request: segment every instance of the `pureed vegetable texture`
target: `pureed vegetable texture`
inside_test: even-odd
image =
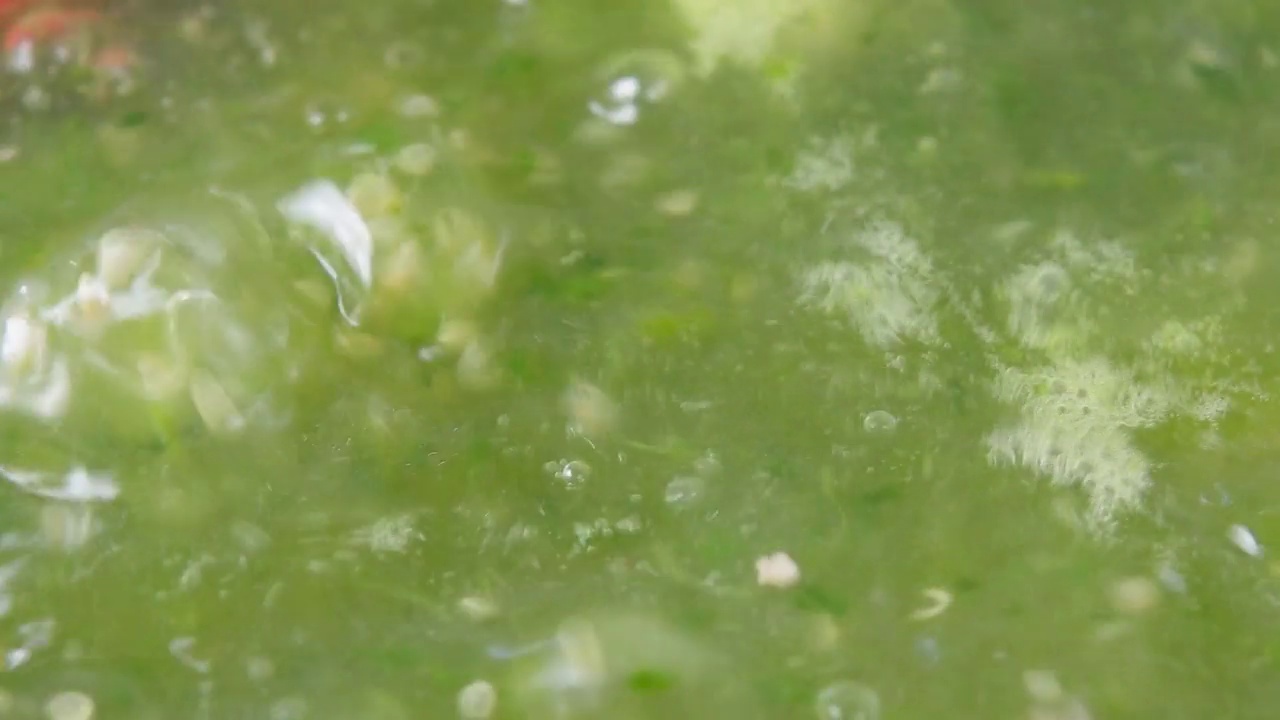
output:
[[[1083,12],[1077,2],[1016,6],[683,0],[665,8],[648,3],[351,4],[288,2],[234,6],[103,4],[87,45],[52,36],[4,79],[0,231],[5,299],[0,347],[5,538],[0,548],[4,705],[16,717],[762,717],[1266,717],[1276,699],[1268,627],[1272,399],[1270,213],[1274,169],[1256,150],[1273,142],[1274,15],[1242,2],[1154,4]],[[97,48],[119,39],[137,54],[126,92],[102,93],[92,66],[53,71],[58,46]]]

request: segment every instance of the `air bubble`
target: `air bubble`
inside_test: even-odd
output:
[[[57,694],[50,699],[46,706],[46,716],[51,720],[91,720],[95,713],[95,704],[89,696],[77,691],[65,691]]]
[[[869,412],[865,417],[863,425],[865,430],[872,433],[886,433],[892,431],[896,427],[898,420],[895,416],[886,411],[880,410]]]
[[[579,486],[589,478],[592,468],[584,461],[560,459],[561,460],[547,462],[544,466],[545,470],[564,483],[565,486],[571,489]]]
[[[819,692],[815,704],[818,720],[879,720],[881,711],[879,695],[871,688],[860,683],[845,680],[832,683]]]

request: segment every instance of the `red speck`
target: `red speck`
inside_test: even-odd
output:
[[[42,8],[32,10],[19,18],[9,26],[4,35],[3,46],[6,51],[10,51],[27,42],[37,42],[56,38],[64,35],[81,26],[95,21],[100,17],[98,12],[91,10],[61,9],[54,8]]]

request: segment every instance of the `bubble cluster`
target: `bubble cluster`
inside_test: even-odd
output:
[[[1141,386],[1133,378],[1100,358],[1082,362],[1071,362],[1027,372],[1010,368],[997,377],[997,397],[1004,401],[1021,405],[1019,423],[993,431],[988,437],[989,458],[992,462],[1019,465],[1048,477],[1057,484],[1082,486],[1090,496],[1090,517],[1101,524],[1117,512],[1137,509],[1150,483],[1150,461],[1134,446],[1130,432],[1134,428],[1150,427],[1164,420],[1170,411],[1168,397],[1154,389]]]
[[[986,457],[991,464],[1025,469],[1058,485],[1081,488],[1088,499],[1086,526],[1104,533],[1118,516],[1140,509],[1151,483],[1154,464],[1135,441],[1135,432],[1160,426],[1174,418],[1186,418],[1212,428],[1236,406],[1236,395],[1261,396],[1256,385],[1232,375],[1231,354],[1223,350],[1222,318],[1214,314],[1184,319],[1171,314],[1150,326],[1115,326],[1109,312],[1118,298],[1141,298],[1156,291],[1169,294],[1122,243],[1112,240],[1084,241],[1068,231],[1054,233],[1024,262],[993,282],[982,268],[961,268],[941,274],[923,249],[894,223],[877,222],[854,235],[851,251],[861,259],[826,260],[813,265],[801,277],[801,303],[829,314],[848,317],[867,345],[888,350],[909,342],[925,346],[930,364],[948,359],[950,349],[967,340],[950,332],[960,326],[980,343],[986,366],[995,375],[974,380],[989,387],[996,401],[1014,412],[984,435]],[[885,425],[875,413],[863,418],[867,430]],[[977,284],[978,291],[962,295],[956,288]]]
[[[802,275],[801,303],[831,314],[845,315],[856,326],[866,342],[874,347],[889,348],[908,340],[932,345],[940,340],[935,306],[942,296],[931,261],[921,251],[916,241],[907,236],[900,225],[882,221],[868,227],[853,237],[853,246],[868,258],[866,262],[830,261],[817,264]]]

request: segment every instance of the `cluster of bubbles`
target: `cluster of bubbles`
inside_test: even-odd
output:
[[[1222,345],[1222,311],[1189,317],[1161,317],[1148,332],[1130,324],[1123,332],[1111,332],[1106,308],[1118,298],[1141,298],[1162,280],[1142,268],[1134,252],[1115,240],[1085,241],[1068,232],[1051,233],[1041,249],[993,284],[982,266],[941,273],[926,251],[896,223],[872,220],[853,233],[847,245],[849,257],[822,261],[801,272],[799,301],[804,305],[847,320],[870,348],[888,352],[919,348],[925,364],[953,355],[949,349],[973,343],[986,371],[981,381],[999,403],[1013,410],[1012,417],[985,434],[986,453],[992,464],[1024,468],[1058,485],[1082,488],[1089,504],[1080,520],[1093,531],[1106,532],[1119,516],[1139,509],[1150,485],[1153,463],[1135,443],[1134,432],[1186,417],[1210,433],[1239,400],[1265,394]],[[1188,283],[1214,283],[1214,264],[1206,261],[1189,270]],[[942,328],[964,328],[957,337]]]
[[[902,341],[909,340],[925,344],[935,344],[940,340],[935,306],[943,296],[931,261],[898,224],[882,222],[872,225],[852,238],[852,251],[864,258],[858,261],[841,260],[821,262],[803,272],[801,302],[829,313],[838,313],[848,317],[870,346],[889,349]]]
[[[389,170],[358,173],[345,189],[328,180],[313,181],[281,199],[278,205],[299,238],[306,245],[331,282],[337,306],[345,323],[338,335],[339,346],[358,356],[380,357],[389,349],[388,342],[418,344],[420,359],[434,361],[447,356],[455,359],[460,379],[469,386],[486,386],[494,380],[491,351],[478,329],[477,313],[495,290],[506,246],[480,216],[460,207],[424,208],[410,201]],[[428,172],[433,161],[430,147],[414,144],[401,149],[391,165],[406,175]],[[318,297],[330,292],[317,284],[312,289]]]
[[[233,285],[232,269],[245,262],[265,262],[265,240],[233,201],[215,199],[207,212],[192,212],[181,225],[161,219],[115,226],[93,240],[88,249],[49,267],[44,276],[21,280],[4,303],[0,356],[0,402],[12,424],[36,443],[81,436],[85,445],[135,440],[182,423],[175,419],[191,409],[213,433],[237,432],[252,424],[280,421],[275,397],[280,362],[287,363],[288,317],[269,286],[256,287],[251,281]],[[75,466],[55,481],[48,467],[25,468],[5,465],[10,482],[38,494],[65,500],[111,500],[117,494],[109,475]],[[99,418],[107,408],[114,420],[104,428]]]
[[[49,643],[24,638],[30,607],[11,612],[10,592],[33,547],[65,552],[83,548],[111,525],[111,506],[124,497],[156,512],[184,517],[214,491],[166,482],[195,454],[180,451],[189,445],[247,450],[278,442],[282,430],[313,419],[299,413],[328,412],[324,397],[341,402],[347,395],[323,382],[332,367],[353,363],[366,372],[397,366],[456,378],[455,386],[486,389],[499,378],[484,324],[484,310],[498,283],[505,245],[480,213],[458,206],[427,204],[419,199],[427,175],[437,170],[436,142],[414,142],[357,169],[344,182],[309,180],[271,202],[214,188],[155,206],[144,203],[120,210],[104,228],[61,248],[49,247],[0,299],[0,424],[12,440],[0,462],[0,474],[19,514],[31,507],[35,529],[6,536],[5,554],[23,553],[0,571],[8,647],[19,653],[5,660],[12,668]],[[407,553],[421,537],[411,518],[396,515],[357,531],[349,541],[379,553]]]

